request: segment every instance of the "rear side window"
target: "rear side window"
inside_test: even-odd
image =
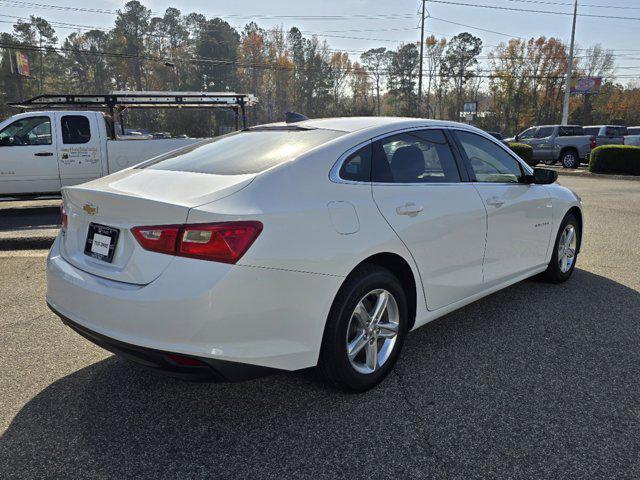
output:
[[[371,146],[370,144],[353,153],[343,162],[339,175],[344,180],[369,182],[371,178]]]
[[[89,120],[87,117],[79,115],[69,115],[61,117],[61,127],[63,144],[81,144],[88,143],[91,139],[90,125]]]
[[[598,127],[588,127],[590,128],[585,128],[583,129],[584,133],[584,135],[593,136],[598,136],[600,131],[600,128]]]
[[[446,138],[441,130],[420,130],[389,136],[375,142],[372,147],[372,161],[373,165],[372,178],[374,182],[397,183],[414,183],[459,182],[460,178],[456,163]]]
[[[576,126],[560,126],[558,131],[558,135],[561,136],[580,136],[584,134],[582,127]]]
[[[628,135],[640,135],[640,127],[634,127],[628,129]]]
[[[204,144],[199,144],[187,149],[181,150],[140,167],[158,170],[168,170],[223,175],[236,175],[257,173],[293,159],[311,149],[343,135],[341,131],[317,129],[277,129],[273,128],[241,131],[218,137]]]
[[[546,138],[551,136],[553,132],[554,128],[552,127],[542,127],[540,128],[539,128],[536,134],[535,138]]]

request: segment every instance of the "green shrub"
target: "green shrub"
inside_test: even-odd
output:
[[[533,148],[527,144],[511,142],[508,145],[511,150],[515,153],[524,161],[530,166],[535,166],[533,159]]]
[[[640,147],[624,145],[603,145],[592,150],[590,155],[589,170],[594,173],[608,173],[619,174],[640,175]]]

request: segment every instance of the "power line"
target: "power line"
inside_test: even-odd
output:
[[[488,29],[484,29],[484,28],[461,23],[448,20],[430,15],[429,16],[430,19],[468,28],[485,32],[513,38],[523,39],[523,37],[493,30]]]
[[[549,14],[556,15],[573,16],[573,13],[567,12],[519,8],[493,5],[486,5],[453,1],[449,0],[429,0],[431,3],[435,3],[452,5],[470,7],[498,10],[519,12],[532,13]],[[581,13],[577,16],[596,18],[627,20],[640,20],[640,17],[635,17],[617,16]]]
[[[561,2],[546,0],[508,0],[506,1],[514,2],[534,4],[552,5],[572,7],[573,5],[570,3]],[[579,7],[594,8],[621,9],[622,10],[640,10],[640,7],[626,6],[595,4],[585,4],[581,3]]]

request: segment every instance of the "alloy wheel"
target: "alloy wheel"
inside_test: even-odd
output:
[[[563,231],[558,244],[558,264],[562,273],[567,273],[572,267],[575,261],[577,243],[576,230],[574,226],[568,223]]]
[[[563,162],[563,166],[567,168],[577,168],[577,160],[576,156],[572,153],[568,153],[564,155]]]
[[[400,317],[397,302],[391,293],[383,289],[375,289],[366,294],[357,304],[350,318],[346,338],[346,352],[350,363],[357,372],[364,374],[372,374],[387,362],[392,353],[397,340],[400,326]]]

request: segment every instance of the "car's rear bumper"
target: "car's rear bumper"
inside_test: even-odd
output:
[[[278,369],[201,357],[189,356],[128,344],[100,334],[74,322],[48,304],[49,308],[69,327],[82,336],[95,344],[119,356],[136,363],[144,367],[164,373],[174,377],[189,380],[242,381],[266,375],[279,371]],[[190,361],[191,365],[180,364],[177,357]]]
[[[177,257],[157,279],[146,285],[135,285],[106,279],[76,268],[61,256],[58,238],[51,249],[47,262],[47,302],[58,314],[82,329],[123,344],[159,352],[173,352],[187,356],[287,370],[296,370],[316,365],[328,310],[344,278],[325,275],[217,263]]]

